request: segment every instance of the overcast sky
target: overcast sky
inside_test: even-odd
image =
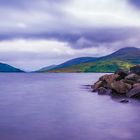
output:
[[[131,46],[140,47],[140,0],[0,0],[0,61],[7,63],[25,70],[33,70],[49,65],[54,64],[58,64],[72,58],[83,56],[91,56],[96,57],[106,55],[111,53],[119,49],[127,46]]]

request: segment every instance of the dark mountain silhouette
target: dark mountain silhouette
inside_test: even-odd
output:
[[[9,64],[0,63],[0,72],[25,72],[21,70],[12,66],[8,65]]]

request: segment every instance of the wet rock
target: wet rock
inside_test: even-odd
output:
[[[126,94],[128,98],[129,97],[131,98],[134,97],[140,97],[140,86],[138,86],[132,89]]]
[[[140,75],[140,65],[136,65],[136,66],[130,68],[130,73],[134,73]]]
[[[115,81],[116,81],[119,76],[118,74],[112,74],[110,75],[105,75],[100,78],[100,81],[103,81],[104,87],[109,88],[111,87],[111,83]]]
[[[135,83],[137,84],[133,84],[133,88],[138,87],[140,87],[140,83]]]
[[[122,81],[125,83],[132,85],[136,83],[136,81],[124,79]]]
[[[91,86],[94,92],[98,92],[98,94],[107,94],[112,96],[114,95],[119,97],[120,96],[127,97],[125,96],[132,98],[130,97],[135,97],[140,98],[140,65],[136,65],[138,66],[131,67],[129,72],[127,72],[123,70],[119,70],[117,71],[113,74],[101,76],[97,82],[92,86]],[[125,99],[124,99],[119,102],[125,103],[129,101]]]
[[[122,81],[113,81],[115,82],[111,83],[111,89],[112,89],[118,93],[123,94],[127,93],[132,87],[130,84],[125,83]]]
[[[107,74],[105,75],[101,77],[100,76],[100,81],[105,81],[103,80],[110,82],[111,82],[117,79],[119,76],[118,74],[111,74],[109,75]]]
[[[119,102],[124,103],[128,103],[130,101],[126,99],[123,99]]]
[[[114,73],[119,75],[118,80],[124,79],[128,74],[128,72],[122,69],[120,69],[118,70]]]
[[[137,82],[140,78],[140,76],[136,75],[138,74],[132,73],[125,77],[126,80],[131,80],[135,82]]]
[[[100,87],[98,90],[98,94],[106,94],[106,89],[104,87]]]
[[[98,94],[103,95],[105,94],[108,95],[112,93],[112,90],[104,88],[105,87],[100,87],[98,90]]]
[[[98,81],[93,85],[91,87],[94,93],[95,92],[99,89],[97,88],[99,88],[103,86],[103,82],[102,81]]]

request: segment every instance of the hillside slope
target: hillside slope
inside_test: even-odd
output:
[[[77,65],[82,63],[93,62],[97,60],[99,58],[89,57],[82,57],[78,58],[72,59],[61,64],[54,68],[56,69],[60,68],[64,68],[69,67],[73,65]]]
[[[131,47],[127,47],[125,48],[119,49],[119,50],[109,55],[99,58],[99,60],[107,60],[114,59],[118,60],[125,61],[136,64],[140,63],[140,49],[139,48]]]
[[[45,72],[113,72],[119,68],[128,69],[132,66],[140,63],[140,49],[133,47],[128,47],[119,50],[109,55],[102,57],[98,58],[94,58],[90,57],[89,61],[86,62],[86,61],[79,63],[68,63],[75,60],[77,59],[75,59],[71,60],[64,63],[60,65],[55,68]]]
[[[0,72],[25,72],[21,70],[12,66],[8,65],[9,64],[0,63]]]
[[[38,72],[42,72],[50,70],[55,68],[57,65],[49,65],[51,66],[44,67],[36,71]]]

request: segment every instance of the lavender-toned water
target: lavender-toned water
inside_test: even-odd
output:
[[[119,102],[119,99],[114,99],[108,96],[100,96],[96,93],[92,93],[87,85],[94,83],[102,74],[44,74],[38,74],[34,73],[26,74],[2,74],[1,72],[0,77],[0,140],[140,140],[140,105],[139,101],[132,100],[127,104],[123,104]]]

